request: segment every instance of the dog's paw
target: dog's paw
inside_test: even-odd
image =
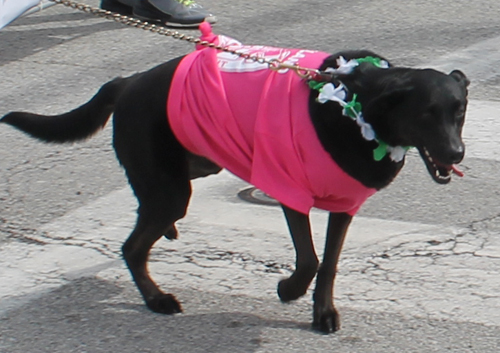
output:
[[[180,304],[174,296],[170,294],[161,294],[154,297],[146,302],[147,307],[154,312],[164,314],[173,314],[183,312]]]
[[[334,307],[328,307],[330,308],[319,309],[315,308],[314,312],[314,316],[312,326],[313,330],[319,331],[326,334],[338,331],[340,328],[340,317],[338,313]]]
[[[299,286],[294,278],[290,278],[282,280],[278,283],[277,293],[279,297],[282,302],[287,302],[298,299],[306,293],[307,288],[300,288],[304,286]]]

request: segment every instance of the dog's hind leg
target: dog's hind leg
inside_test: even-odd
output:
[[[209,160],[203,157],[187,152],[186,151],[189,168],[189,179],[193,180],[194,179],[207,176],[213,174],[217,174],[223,169],[217,165]],[[168,231],[164,235],[168,240],[177,239],[178,235],[178,232],[175,226],[176,225],[172,225]]]
[[[123,256],[134,280],[147,306],[154,312],[169,314],[181,312],[181,306],[173,295],[162,292],[149,275],[147,265],[150,250],[156,241],[164,235],[169,238],[175,238],[177,234],[174,223],[185,216],[191,190],[187,152],[179,143],[169,128],[165,114],[165,103],[151,102],[149,101],[160,95],[151,93],[138,84],[131,89],[117,107],[113,120],[114,128],[113,142],[117,156],[125,170],[130,184],[139,203],[136,226],[122,248]],[[137,102],[136,96],[142,100]]]
[[[306,293],[308,287],[315,276],[318,268],[318,260],[315,252],[314,245],[312,240],[310,224],[308,215],[299,212],[282,205],[295,248],[296,252],[296,268],[292,276],[279,282],[278,287],[278,295],[283,302],[286,302],[297,299]]]
[[[158,239],[164,235],[170,238],[175,238],[177,234],[174,223],[185,215],[191,192],[189,177],[188,163],[185,150],[180,146],[166,126],[162,128],[158,126],[154,131],[159,133],[148,134],[147,138],[140,138],[140,134],[124,135],[116,134],[115,139],[115,147],[119,158],[126,171],[130,183],[139,202],[137,225],[122,248],[124,258],[135,282],[144,299],[147,306],[153,311],[160,313],[170,314],[182,311],[180,305],[173,295],[163,293],[149,276],[147,265],[148,256],[151,248]]]
[[[337,331],[340,327],[340,321],[339,316],[333,304],[333,289],[334,281],[337,269],[337,265],[340,255],[347,230],[353,217],[345,213],[330,213],[328,225],[326,243],[323,257],[323,261],[318,271],[314,296],[313,323],[313,328],[326,333]]]
[[[175,172],[161,168],[160,165],[143,165],[141,169],[127,170],[129,181],[139,201],[138,216],[136,226],[122,248],[124,258],[136,284],[143,297],[146,304],[151,310],[160,313],[170,314],[182,311],[180,305],[173,295],[163,293],[150,277],[147,267],[147,262],[150,250],[156,241],[164,235],[170,238],[175,238],[177,234],[174,223],[185,215],[191,191],[189,180],[187,176],[187,169],[173,162],[170,166]],[[182,153],[174,159],[182,159]]]
[[[163,293],[151,278],[148,271],[147,264],[148,257],[150,250],[156,241],[163,235],[167,233],[179,216],[175,217],[167,212],[159,214],[163,210],[150,211],[141,206],[139,210],[139,214],[136,226],[132,233],[125,243],[122,249],[125,260],[135,282],[148,308],[155,312],[166,314],[171,314],[181,312],[181,306],[174,296],[170,294]],[[158,202],[153,202],[150,205],[158,206]],[[140,202],[148,204],[144,199]],[[162,200],[162,202],[168,202],[172,200]]]

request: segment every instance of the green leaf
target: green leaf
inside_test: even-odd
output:
[[[350,117],[355,119],[362,109],[361,103],[360,103],[356,101],[357,97],[357,94],[354,94],[352,100],[345,105],[344,108],[345,113]]]
[[[370,63],[375,66],[380,68],[381,66],[381,59],[379,58],[374,57],[370,56],[368,56],[364,58],[355,59],[359,64],[367,62]]]
[[[312,80],[311,79],[308,83],[309,87],[314,90],[318,90],[318,91],[328,82],[319,82]]]
[[[376,149],[373,150],[373,156],[375,161],[379,161],[383,159],[386,156],[387,152],[387,146],[388,146],[385,142],[378,140],[380,141],[376,141],[380,144],[379,145]]]

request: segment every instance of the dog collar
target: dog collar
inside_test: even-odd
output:
[[[373,150],[373,156],[375,161],[381,161],[388,153],[392,161],[399,162],[403,159],[407,150],[411,147],[397,146],[391,146],[378,138],[372,126],[364,120],[362,112],[362,107],[361,103],[357,101],[357,94],[353,94],[352,99],[348,102],[345,101],[347,94],[347,89],[341,82],[337,87],[331,82],[318,82],[311,79],[308,83],[310,88],[319,91],[317,101],[322,104],[331,101],[338,103],[343,109],[343,115],[349,117],[355,121],[361,129],[361,133],[364,139],[368,141],[374,141],[378,143],[378,147]],[[379,58],[369,56],[364,58],[354,59],[346,61],[341,55],[337,60],[338,68],[327,68],[325,72],[336,74],[349,74],[360,64],[366,62],[370,63],[379,68],[389,68],[388,62]]]

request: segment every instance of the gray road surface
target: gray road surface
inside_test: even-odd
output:
[[[235,196],[246,185],[228,174],[197,181],[190,215],[180,224],[181,238],[175,242],[160,241],[153,252],[151,269],[160,284],[180,297],[186,313],[169,318],[146,311],[118,253],[133,224],[135,204],[111,148],[109,127],[87,143],[66,146],[42,145],[3,125],[0,129],[0,352],[497,352],[500,348],[500,286],[497,278],[500,268],[500,182],[499,132],[500,6],[497,1],[281,1],[205,1],[201,4],[211,8],[220,20],[214,31],[230,35],[246,43],[310,48],[333,52],[348,48],[369,48],[384,55],[397,65],[461,69],[471,77],[470,107],[465,132],[468,151],[462,166],[467,176],[444,187],[432,183],[416,153],[411,153],[400,179],[368,201],[354,223],[342,257],[335,297],[343,318],[343,330],[327,337],[309,331],[311,294],[290,305],[281,305],[275,293],[276,281],[290,273],[294,255],[279,208],[247,204]],[[59,5],[20,20],[0,32],[0,115],[15,109],[58,114],[85,102],[106,80],[144,70],[192,50],[192,45],[85,15]],[[321,249],[325,213],[313,212],[317,246]],[[99,1],[81,0],[94,5]]]

